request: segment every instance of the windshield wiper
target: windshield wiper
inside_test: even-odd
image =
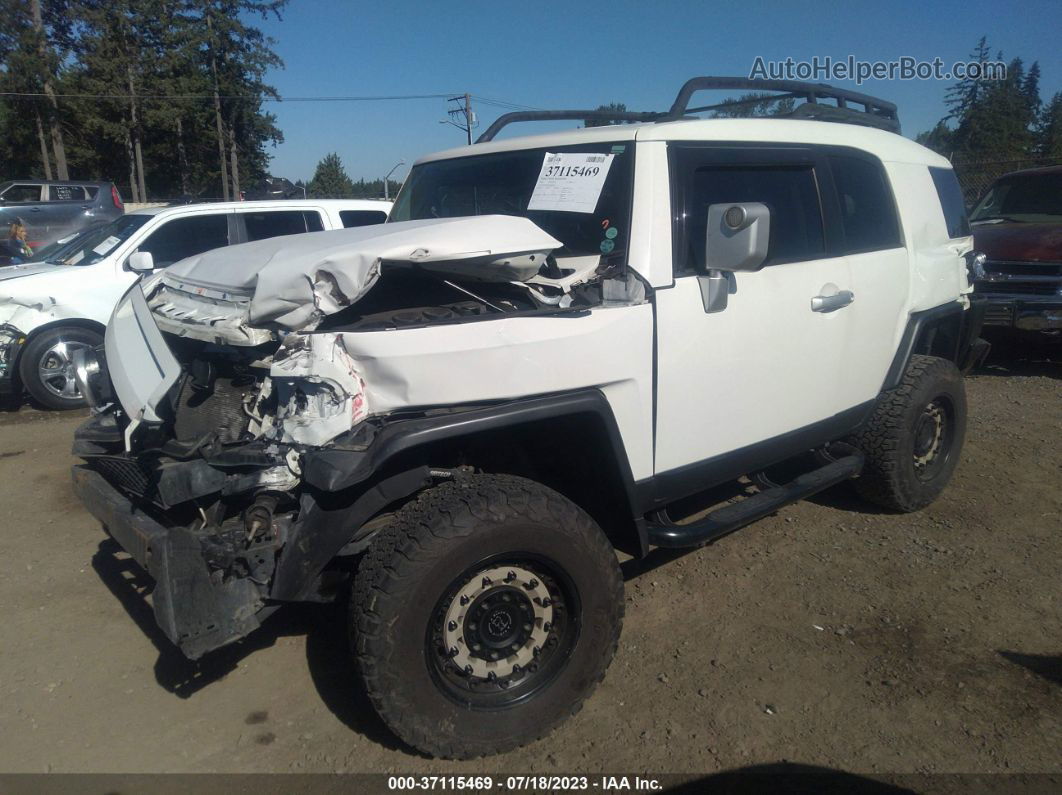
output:
[[[1018,223],[1025,223],[1025,221],[1010,216],[998,215],[992,216],[985,216],[974,219],[971,219],[970,223],[974,224],[986,222],[995,221]]]

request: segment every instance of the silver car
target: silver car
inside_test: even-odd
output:
[[[18,217],[26,224],[30,246],[35,249],[70,235],[81,228],[110,221],[124,214],[124,206],[117,187],[110,182],[16,180],[0,183],[0,229],[6,237],[7,227]]]

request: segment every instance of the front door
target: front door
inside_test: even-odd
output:
[[[669,150],[673,202],[675,277],[673,287],[656,290],[657,336],[656,472],[675,475],[719,472],[746,463],[751,470],[774,447],[800,447],[848,407],[841,395],[842,357],[850,318],[843,301],[813,301],[850,291],[848,259],[828,254],[837,250],[831,224],[824,223],[823,188],[830,181],[821,152],[802,147],[702,145],[673,145]],[[707,313],[697,279],[713,266],[705,244],[708,206],[727,202],[760,202],[769,207],[771,228],[767,260],[759,271],[731,273],[726,307]],[[830,205],[824,215],[832,217],[837,209]],[[727,463],[720,470],[712,461]]]

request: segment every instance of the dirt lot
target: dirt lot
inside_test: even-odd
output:
[[[21,409],[0,414],[0,503],[6,516],[0,596],[0,771],[310,771],[585,772],[608,771],[705,772],[785,760],[862,773],[937,772],[1062,772],[1062,394],[1062,365],[1057,350],[1022,359],[1006,350],[968,383],[971,416],[966,447],[955,481],[936,505],[915,516],[885,515],[866,508],[842,489],[786,510],[706,549],[628,573],[626,626],[618,655],[601,687],[578,716],[544,741],[503,757],[464,764],[427,760],[402,747],[375,717],[353,676],[334,611],[326,608],[292,608],[277,615],[257,635],[196,665],[183,661],[156,629],[140,592],[146,583],[75,500],[68,484],[70,434],[82,417]]]

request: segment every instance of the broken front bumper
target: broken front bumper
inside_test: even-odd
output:
[[[73,466],[73,481],[75,493],[90,512],[101,521],[111,536],[155,581],[152,599],[156,621],[168,638],[190,659],[196,659],[209,651],[235,641],[253,631],[275,607],[265,605],[256,586],[248,579],[212,577],[202,553],[200,541],[189,529],[180,526],[166,527],[140,509],[96,472],[84,465]]]
[[[18,357],[26,341],[26,336],[19,330],[12,326],[4,324],[0,326],[0,395],[14,394],[19,388],[16,372]]]

